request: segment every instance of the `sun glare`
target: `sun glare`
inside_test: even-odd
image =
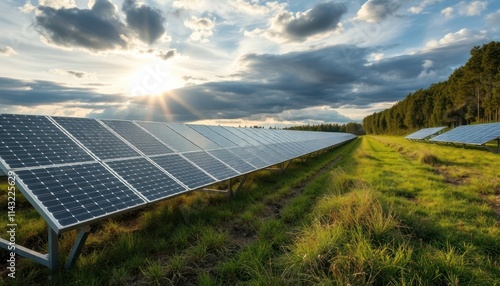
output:
[[[184,84],[183,80],[179,77],[173,74],[168,66],[159,64],[152,64],[150,65],[144,66],[136,72],[130,77],[128,82],[129,86],[129,90],[128,94],[133,97],[138,96],[158,96],[174,89],[182,87]]]

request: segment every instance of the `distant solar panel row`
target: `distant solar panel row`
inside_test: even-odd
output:
[[[500,123],[490,123],[488,124],[466,125],[457,127],[445,133],[439,135],[429,140],[431,141],[438,142],[444,142],[464,144],[477,145],[483,145],[490,141],[500,138]]]
[[[406,139],[415,140],[423,140],[428,138],[438,133],[447,127],[434,127],[432,128],[425,128],[408,135],[405,137]]]
[[[0,166],[3,172],[15,171],[18,185],[29,201],[37,208],[54,230],[58,232],[84,225],[111,215],[144,206],[150,203],[270,166],[354,139],[355,135],[340,133],[329,133],[240,128],[115,120],[17,115],[0,115]]]

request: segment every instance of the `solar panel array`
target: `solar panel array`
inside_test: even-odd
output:
[[[44,217],[54,231],[58,233],[103,219],[115,214],[146,206],[151,203],[248,173],[355,139],[351,134],[241,128],[149,122],[21,115],[0,115],[0,168],[4,173],[15,172],[17,184],[26,197]]]
[[[408,135],[404,138],[411,140],[423,140],[428,138],[438,133],[447,127],[434,127],[432,128],[425,128]]]
[[[439,135],[429,140],[435,142],[457,143],[462,144],[479,145],[483,145],[490,141],[500,138],[500,123],[490,123],[488,124],[466,125],[457,127],[449,131]]]

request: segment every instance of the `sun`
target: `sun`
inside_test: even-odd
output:
[[[170,91],[184,86],[184,82],[182,79],[171,72],[172,68],[167,65],[156,63],[143,66],[130,76],[128,84],[130,90],[128,94],[132,97],[143,96],[158,96]]]

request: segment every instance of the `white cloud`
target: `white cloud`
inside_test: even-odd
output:
[[[434,64],[432,60],[424,60],[422,66],[423,69],[426,70],[432,68]]]
[[[44,6],[51,7],[55,9],[66,8],[72,8],[77,7],[77,6],[74,0],[39,0],[39,4],[40,6]],[[90,4],[90,2],[95,2],[93,1],[89,1],[89,6]]]
[[[209,42],[209,38],[213,35],[213,30],[215,26],[215,21],[208,18],[199,18],[193,15],[191,18],[184,21],[185,26],[193,31],[190,37],[191,40],[203,43]]]
[[[392,17],[401,6],[401,1],[397,0],[369,0],[361,6],[360,10],[358,10],[357,14],[354,20],[367,22],[370,23],[378,23],[390,17]]]
[[[453,7],[448,7],[444,9],[441,12],[441,14],[445,16],[448,19],[452,17],[453,17],[454,9]]]
[[[478,33],[476,33],[466,28],[464,28],[454,33],[449,33],[447,34],[442,38],[438,40],[432,40],[428,42],[427,41],[426,47],[429,48],[436,48],[442,46],[446,46],[454,44],[459,42],[463,42],[475,40],[483,38],[485,38],[485,36],[484,32]]]
[[[28,0],[27,0],[24,5],[18,8],[20,11],[26,14],[28,14],[37,9],[36,8],[36,7],[32,5],[30,1]]]
[[[491,25],[500,25],[500,9],[495,12],[487,15],[486,18],[487,23]]]
[[[441,1],[442,0],[423,0],[419,5],[413,6],[408,9],[409,12],[413,14],[419,14],[423,12],[426,7],[434,4]]]
[[[4,48],[0,47],[0,55],[5,56],[7,56],[16,55],[17,53],[13,48],[9,46],[5,46]]]
[[[470,2],[462,1],[457,4],[451,7],[448,7],[442,10],[441,13],[443,15],[448,19],[452,18],[453,17],[455,13],[462,16],[477,16],[481,14],[487,7],[488,4],[487,1],[474,1]]]
[[[487,7],[487,2],[485,1],[475,1],[468,3],[464,1],[462,1],[457,5],[458,11],[460,15],[471,16],[475,16],[480,15],[482,11],[484,11]]]

